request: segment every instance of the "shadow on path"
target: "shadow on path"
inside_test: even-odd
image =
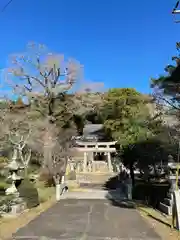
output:
[[[153,207],[154,208],[158,209],[159,207],[160,202],[162,202],[167,195],[167,193],[169,189],[169,185],[167,182],[163,183],[153,182],[146,182],[142,180],[138,179],[137,181],[136,179],[135,185],[133,188],[132,193],[132,197],[134,200],[143,202],[143,203]],[[123,184],[119,181],[118,174],[117,176],[111,177],[103,186],[103,188],[107,190],[110,194],[114,190],[118,191],[119,188],[119,196],[120,194],[123,199],[123,197],[126,198],[126,191]]]

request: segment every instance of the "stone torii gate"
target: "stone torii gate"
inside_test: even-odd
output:
[[[92,166],[93,172],[95,163],[96,162],[94,158],[94,153],[104,153],[105,156],[107,156],[107,158],[105,161],[107,164],[109,172],[113,172],[111,157],[111,153],[117,152],[115,147],[116,141],[108,142],[90,142],[78,141],[77,139],[76,144],[79,145],[75,148],[77,152],[82,152],[84,156],[83,163],[83,172],[87,172],[88,171],[87,168],[88,164],[91,164]],[[91,158],[89,161],[89,157]]]

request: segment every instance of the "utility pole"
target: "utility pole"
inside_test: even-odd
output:
[[[178,9],[178,8],[180,1],[177,1],[177,2],[173,10],[172,9],[172,13],[175,17],[177,14],[180,14],[180,9]],[[180,20],[176,20],[175,18],[175,23],[180,23]]]
[[[179,189],[178,186],[179,177],[180,163],[180,142],[179,140],[178,149],[178,166],[176,174],[176,188]],[[172,9],[172,13],[175,17],[175,15],[180,14],[180,9],[178,9],[178,8],[180,1],[177,1],[177,2],[173,10]],[[175,20],[175,23],[180,23],[180,20]]]

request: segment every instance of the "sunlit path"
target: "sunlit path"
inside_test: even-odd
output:
[[[144,221],[136,210],[131,207],[113,206],[113,204],[107,200],[98,200],[93,199],[89,200],[77,199],[64,199],[38,217],[16,233],[13,239],[61,239],[65,240],[68,239],[85,240],[126,239],[137,239],[156,240],[160,239],[154,231]]]

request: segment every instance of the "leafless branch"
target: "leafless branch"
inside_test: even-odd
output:
[[[11,57],[10,65],[7,72],[7,80],[19,95],[24,96],[28,101],[33,109],[41,114],[38,121],[39,126],[37,128],[36,119],[33,124],[33,136],[28,140],[28,144],[35,148],[39,153],[43,148],[44,160],[43,166],[48,165],[48,168],[60,171],[60,173],[66,164],[67,158],[70,154],[70,149],[71,137],[75,134],[63,130],[68,123],[72,131],[71,123],[73,118],[73,114],[80,114],[90,110],[94,110],[101,101],[101,96],[98,92],[99,88],[104,84],[94,83],[86,84],[82,76],[82,67],[80,63],[75,60],[71,59],[66,60],[63,55],[55,54],[50,53],[44,46],[32,43],[27,52],[22,54],[16,54]],[[24,138],[19,144],[23,147],[27,144]],[[67,94],[71,89],[71,94]],[[31,140],[35,138],[35,142]]]
[[[24,155],[23,154],[21,146],[20,145],[18,149],[19,151],[20,157],[24,167],[27,168],[31,158],[31,149],[29,149],[29,152]]]

